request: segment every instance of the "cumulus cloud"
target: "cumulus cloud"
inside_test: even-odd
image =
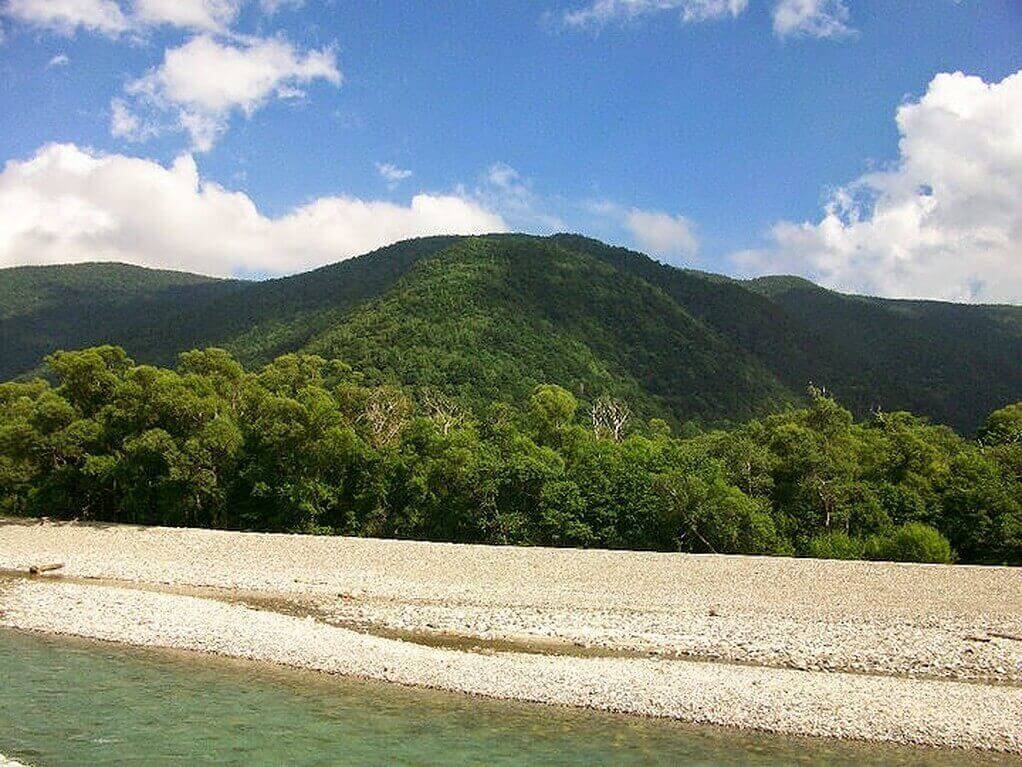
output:
[[[80,28],[114,37],[127,30],[129,24],[118,3],[113,0],[7,0],[0,9],[5,16],[31,25],[64,34],[71,35]]]
[[[115,0],[6,0],[0,7],[0,13],[31,25],[65,34],[72,34],[80,29],[116,37],[126,32],[141,32],[150,27],[165,25],[205,32],[225,32],[236,19],[244,0],[134,0],[122,2]],[[267,12],[287,3],[283,0],[262,4]]]
[[[638,246],[643,250],[651,254],[666,258],[692,258],[698,253],[699,243],[690,220],[681,215],[674,215],[657,211],[649,211],[633,208],[625,213],[625,225],[632,234]]]
[[[132,140],[136,140],[140,127],[140,122],[136,115],[130,112],[126,104],[120,99],[114,99],[111,105],[111,125],[110,129],[113,136]]]
[[[607,200],[589,202],[586,206],[587,211],[597,218],[593,223],[595,229],[604,231],[607,238],[618,239],[623,235],[632,247],[668,262],[693,261],[698,254],[700,246],[693,222],[683,215],[626,206]]]
[[[134,18],[137,23],[143,25],[167,25],[211,32],[221,31],[227,28],[236,18],[241,6],[241,0],[135,0],[134,9]]]
[[[169,168],[146,159],[96,153],[70,144],[46,145],[28,160],[8,162],[0,175],[0,266],[91,261],[117,261],[221,275],[243,272],[289,273],[340,260],[401,239],[432,234],[477,233],[507,230],[503,218],[459,194],[416,194],[407,205],[343,196],[318,198],[274,219],[263,215],[248,196],[201,178],[192,156],[182,155]]]
[[[522,182],[519,172],[511,166],[503,162],[499,162],[491,165],[487,170],[486,175],[486,179],[488,183],[496,187],[505,191],[513,191],[517,193],[525,192],[526,187]]]
[[[196,151],[208,151],[226,128],[232,113],[240,112],[249,117],[272,98],[292,98],[302,95],[301,86],[320,79],[338,87],[342,80],[333,47],[301,52],[283,38],[251,38],[235,41],[221,41],[207,35],[199,35],[180,46],[166,50],[161,65],[127,86],[126,94],[134,99],[135,109],[170,115],[175,128],[188,131]]]
[[[735,262],[751,273],[788,272],[803,274],[839,290],[894,296],[976,301],[1022,301],[1022,71],[993,84],[959,72],[938,74],[920,99],[904,103],[897,111],[896,122],[900,133],[899,158],[894,167],[867,174],[832,193],[818,222],[778,222],[771,231],[772,247],[736,254]]]
[[[388,185],[393,186],[404,180],[410,178],[413,174],[411,170],[404,169],[390,163],[377,163],[376,167],[379,174],[387,183]]]
[[[563,23],[573,27],[598,27],[614,22],[631,21],[647,15],[670,11],[677,12],[683,21],[692,22],[739,16],[746,8],[749,0],[593,0],[588,5],[564,12]]]
[[[773,29],[780,38],[791,37],[836,38],[853,35],[854,31],[849,25],[850,13],[843,0],[780,0],[773,10]]]
[[[69,59],[67,55],[63,54],[59,54],[52,57],[48,63],[46,68],[53,68],[65,66],[69,64]]]

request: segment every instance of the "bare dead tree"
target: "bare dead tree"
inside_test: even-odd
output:
[[[871,415],[876,422],[882,425],[886,423],[886,414],[881,405],[877,403],[871,407]]]
[[[622,439],[624,429],[631,415],[628,405],[624,402],[613,398],[607,395],[603,395],[594,401],[590,411],[592,427],[597,436],[610,438],[617,442]]]
[[[366,424],[370,434],[370,440],[374,446],[380,447],[390,443],[402,432],[409,420],[411,412],[411,403],[401,391],[390,387],[377,387],[371,391],[366,401],[364,411],[358,416],[358,420]]]
[[[807,392],[811,399],[822,398],[829,398],[832,396],[826,386],[822,385],[817,385],[811,381],[807,384]]]
[[[465,422],[467,418],[467,413],[456,401],[439,391],[428,389],[422,392],[420,399],[423,407],[428,416],[437,426],[444,436],[448,435],[450,431]]]

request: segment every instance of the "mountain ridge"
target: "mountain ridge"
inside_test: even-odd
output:
[[[208,345],[225,346],[247,364],[261,364],[284,352],[302,351],[342,359],[377,381],[438,389],[475,408],[491,401],[513,401],[537,383],[559,383],[586,400],[606,393],[627,400],[641,417],[715,424],[746,419],[802,401],[808,383],[824,386],[855,412],[909,409],[970,432],[990,410],[1017,399],[1022,389],[1022,307],[885,299],[841,294],[789,275],[743,280],[669,266],[639,253],[570,233],[544,237],[512,235],[442,236],[409,240],[298,275],[257,282],[232,281],[111,263],[0,269],[0,379],[31,373],[49,351],[107,343],[119,344],[140,361],[168,364],[182,351]],[[26,277],[52,276],[48,293]]]

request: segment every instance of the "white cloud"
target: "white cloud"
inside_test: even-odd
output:
[[[52,68],[64,66],[70,63],[68,56],[64,54],[58,54],[51,58],[47,65],[47,68]]]
[[[692,258],[698,253],[699,243],[690,220],[681,215],[671,215],[663,212],[649,211],[633,208],[625,215],[625,225],[632,234],[641,250],[666,258]]]
[[[792,36],[823,38],[833,38],[844,37],[854,34],[854,30],[848,25],[850,13],[843,0],[780,0],[773,10],[773,27],[776,34],[782,38]]]
[[[379,174],[389,185],[393,186],[404,180],[410,178],[413,174],[411,170],[403,169],[391,163],[377,163],[376,167]]]
[[[134,0],[134,19],[140,25],[159,25],[164,24],[184,28],[213,32],[225,30],[236,18],[241,5],[241,0]]]
[[[31,25],[69,35],[81,28],[111,36],[116,36],[128,29],[128,22],[117,2],[110,0],[6,0],[0,12],[9,17]]]
[[[515,190],[522,191],[525,187],[520,182],[520,176],[517,170],[505,163],[498,162],[490,166],[487,171],[486,176],[487,181],[494,186],[506,191]]]
[[[114,37],[129,31],[141,32],[150,27],[165,25],[205,32],[225,33],[236,18],[244,0],[133,0],[122,2],[118,0],[6,0],[0,8],[0,13],[29,24],[66,34],[72,34],[80,28]],[[279,0],[276,5],[284,4]]]
[[[890,296],[923,297],[973,301],[1022,301],[1022,70],[994,84],[960,73],[936,75],[922,98],[902,104],[895,119],[901,135],[898,162],[893,168],[867,174],[835,192],[826,203],[823,218],[817,223],[780,222],[772,228],[772,248],[736,254],[735,261],[751,272],[799,272],[837,289]]]
[[[119,261],[220,275],[245,272],[290,273],[347,258],[400,239],[442,233],[478,233],[507,230],[503,219],[470,199],[456,194],[416,194],[407,205],[343,196],[318,198],[275,219],[264,216],[245,193],[231,191],[200,177],[192,156],[182,155],[169,168],[149,160],[118,155],[104,155],[69,144],[43,146],[32,159],[8,162],[0,176],[0,266],[91,261]]]
[[[595,217],[590,227],[602,233],[611,241],[623,239],[632,247],[669,262],[691,261],[696,258],[700,245],[693,222],[683,215],[625,206],[608,200],[588,202],[585,207],[589,214]]]
[[[737,17],[746,9],[749,0],[592,0],[587,6],[564,12],[563,19],[567,25],[577,27],[599,27],[608,23],[634,20],[647,15],[669,11],[676,11],[684,22],[693,22],[723,18],[728,16]]]
[[[131,140],[135,140],[140,128],[140,124],[138,118],[129,109],[122,99],[114,99],[111,104],[111,134],[116,137],[125,138]]]
[[[516,169],[503,162],[498,162],[491,165],[484,173],[472,196],[487,209],[497,211],[514,226],[515,230],[546,233],[565,229],[565,225],[562,219],[551,210],[559,206],[559,201],[538,195],[533,191],[531,181],[522,177]]]
[[[304,4],[304,0],[260,0],[260,6],[265,13],[272,15],[281,10],[288,9],[296,9],[301,8]]]
[[[136,109],[144,107],[173,115],[178,128],[190,133],[194,149],[207,151],[226,127],[232,113],[238,111],[250,116],[272,98],[291,98],[303,94],[299,86],[321,79],[339,87],[342,75],[337,67],[335,51],[331,48],[300,52],[287,40],[280,38],[251,38],[236,42],[221,42],[209,36],[203,35],[165,52],[163,63],[145,76],[129,84],[126,93],[136,99]]]
[[[128,106],[122,99],[114,98],[111,103],[111,112],[110,131],[113,136],[134,142],[140,142],[159,134],[159,127],[149,122],[143,122]]]

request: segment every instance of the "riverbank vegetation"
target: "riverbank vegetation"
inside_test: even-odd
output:
[[[477,542],[948,562],[1022,564],[1022,403],[993,412],[975,440],[907,413],[876,413],[859,423],[822,389],[810,388],[809,403],[726,430],[673,432],[664,421],[633,418],[627,402],[603,395],[586,400],[554,385],[540,385],[520,403],[495,402],[471,412],[438,389],[366,385],[360,373],[342,362],[291,353],[249,372],[226,351],[214,348],[183,353],[175,369],[136,364],[118,347],[104,346],[47,357],[52,378],[0,383],[0,513],[136,523]]]

